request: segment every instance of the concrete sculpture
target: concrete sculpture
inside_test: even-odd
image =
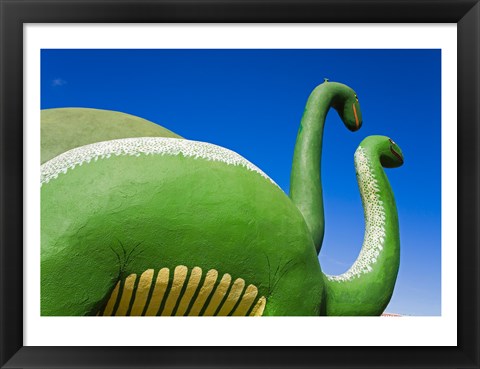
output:
[[[356,131],[363,123],[356,93],[344,84],[325,81],[310,94],[298,134],[291,179],[291,199],[258,167],[232,151],[207,143],[175,138],[145,137],[104,141],[75,148],[46,161],[41,167],[41,313],[48,316],[203,315],[261,316],[266,315],[300,316],[331,315],[380,315],[390,300],[399,266],[399,245],[398,222],[394,198],[383,167],[396,167],[403,163],[402,150],[390,139],[383,136],[371,136],[362,141],[355,153],[355,166],[365,214],[365,238],[359,257],[347,272],[339,276],[327,276],[322,272],[318,259],[324,228],[322,194],[319,167],[324,120],[330,107],[335,108],[348,128]]]

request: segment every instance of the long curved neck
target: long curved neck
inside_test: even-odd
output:
[[[392,295],[398,272],[400,256],[400,249],[398,219],[394,196],[390,185],[377,153],[371,148],[364,148],[360,146],[355,153],[355,165],[360,192],[364,209],[365,223],[365,231],[363,245],[358,258],[347,272],[337,276],[327,276],[327,315],[380,315],[386,307]],[[328,300],[328,296],[335,296],[335,299]]]
[[[302,119],[296,141],[290,180],[290,197],[294,203],[304,216],[307,225],[311,233],[318,254],[323,241],[324,233],[324,214],[323,197],[321,183],[321,162],[323,135],[325,119],[334,99],[334,92],[328,88],[328,82],[325,82],[313,90],[308,99]]]

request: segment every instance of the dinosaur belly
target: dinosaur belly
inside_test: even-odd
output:
[[[302,216],[289,199],[266,175],[235,153],[207,144],[179,149],[177,143],[185,144],[185,140],[154,138],[146,143],[171,147],[157,152],[133,151],[129,140],[118,140],[126,144],[102,152],[102,147],[91,145],[89,156],[73,150],[56,162],[50,161],[42,170],[41,216],[42,248],[42,315],[48,315],[175,315],[252,315],[255,305],[264,303],[265,315],[316,315],[322,302],[323,288],[320,268],[314,247]],[[212,270],[218,274],[211,291],[203,305],[194,303]],[[165,291],[156,311],[152,301],[161,297],[153,291],[164,288],[153,283],[166,271],[170,274],[164,282]],[[207,307],[227,274],[231,279],[222,296],[217,296],[218,304]],[[246,297],[250,296],[254,287],[257,295],[248,308],[238,309]],[[196,289],[188,288],[195,271],[202,272]],[[150,274],[152,278],[147,292],[139,292],[138,286],[146,285]],[[175,279],[179,284],[182,269],[186,272],[182,286],[175,289]],[[111,310],[107,308],[117,289],[117,295]],[[254,315],[264,310],[259,307]]]

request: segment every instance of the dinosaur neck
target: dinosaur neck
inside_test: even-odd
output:
[[[348,271],[338,276],[327,276],[328,294],[336,297],[336,301],[328,300],[327,305],[327,315],[380,315],[388,304],[392,295],[399,267],[399,240],[398,217],[393,193],[387,177],[380,163],[380,159],[374,148],[364,148],[360,145],[355,154],[355,163],[356,173],[364,210],[365,222],[365,230],[363,246],[357,259]],[[372,288],[364,289],[368,285]]]
[[[318,254],[322,244],[324,234],[324,216],[323,197],[321,183],[321,161],[324,125],[326,116],[331,106],[335,96],[329,87],[329,83],[325,82],[314,89],[307,102],[297,137],[294,153],[290,182],[290,196],[293,202],[301,212],[311,233]]]

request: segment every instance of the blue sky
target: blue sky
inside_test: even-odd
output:
[[[441,50],[41,50],[41,108],[86,107],[121,111],[153,121],[188,139],[210,142],[234,150],[258,166],[271,177],[288,193],[290,171],[296,135],[307,98],[313,88],[325,78],[344,83],[355,89],[360,101],[364,123],[362,128],[354,133],[347,131],[334,110],[329,113],[325,127],[322,168],[325,203],[326,230],[320,261],[323,271],[328,274],[340,274],[347,270],[357,257],[363,240],[364,227],[363,214],[353,163],[353,153],[362,139],[369,135],[380,134],[389,136],[402,148],[406,163],[400,168],[386,170],[395,195],[399,214],[401,246],[401,262],[396,288],[387,312],[411,315],[441,315],[441,104]]]

